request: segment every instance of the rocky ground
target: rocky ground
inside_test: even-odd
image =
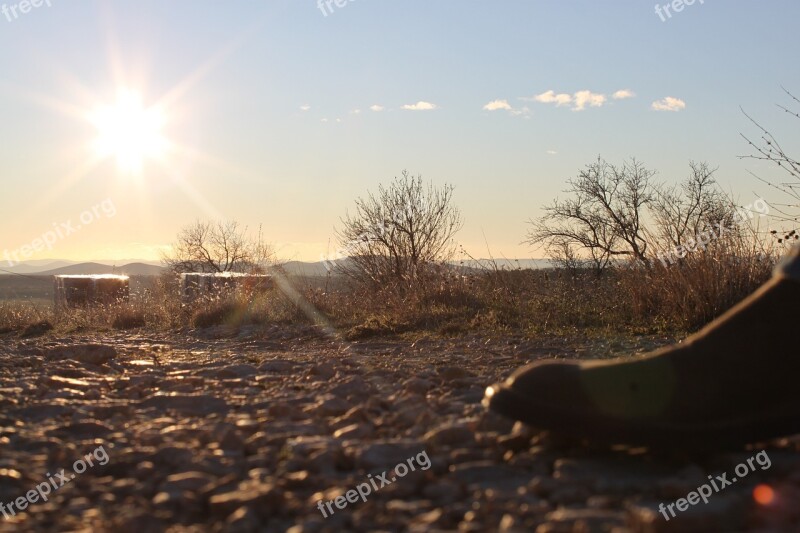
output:
[[[651,348],[668,340],[649,338],[610,344],[592,340],[462,338],[454,340],[341,342],[312,328],[273,328],[237,331],[220,328],[181,335],[107,333],[21,340],[7,334],[0,340],[0,501],[7,506],[36,487],[63,469],[67,484],[22,511],[0,520],[0,531],[113,531],[117,533],[161,531],[522,531],[551,532],[638,531],[797,531],[800,526],[800,440],[786,440],[767,445],[771,468],[757,471],[668,522],[656,511],[658,503],[672,503],[706,482],[708,476],[726,472],[761,449],[699,457],[653,456],[642,451],[602,451],[567,445],[487,413],[480,404],[485,387],[521,365],[540,358],[607,355]],[[390,484],[348,503],[347,492],[385,472]],[[751,496],[756,485],[765,483],[775,490],[775,502],[765,507]],[[337,500],[347,505],[324,518],[316,502]],[[82,475],[73,471],[74,461],[103,449]],[[416,457],[418,468],[402,477],[392,467]]]

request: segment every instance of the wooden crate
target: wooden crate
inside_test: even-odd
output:
[[[54,277],[54,299],[57,307],[83,307],[101,304],[110,304],[128,301],[130,294],[129,276],[111,275],[63,275]]]

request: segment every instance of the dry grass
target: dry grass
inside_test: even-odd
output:
[[[767,281],[782,251],[764,242],[738,240],[718,243],[704,251],[697,251],[669,268],[657,263],[650,268],[620,265],[599,277],[590,271],[490,269],[464,276],[442,273],[420,282],[407,291],[388,286],[376,291],[343,287],[324,292],[318,291],[308,294],[314,304],[328,315],[353,338],[421,331],[452,335],[468,331],[521,332],[528,334],[567,334],[575,331],[597,330],[613,332],[658,333],[677,333],[695,330],[723,313]]]
[[[161,278],[126,304],[55,311],[42,306],[0,303],[0,333],[21,332],[33,324],[51,323],[57,332],[118,329],[176,330],[221,325],[320,323],[332,326],[350,340],[387,335],[431,333],[450,336],[472,331],[523,333],[529,335],[594,331],[636,333],[674,333],[697,329],[735,304],[767,280],[778,257],[777,252],[765,253],[765,247],[726,244],[695,253],[671,267],[618,267],[599,277],[588,271],[488,269],[463,275],[439,269],[411,286],[387,286],[376,289],[359,288],[336,280],[325,282],[296,279],[266,293],[245,294],[183,306],[180,300],[175,280]],[[30,331],[46,333],[47,327]]]
[[[0,334],[23,330],[31,324],[52,320],[52,311],[48,308],[31,304],[20,304],[4,302],[0,302]]]

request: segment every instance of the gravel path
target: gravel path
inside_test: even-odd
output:
[[[613,354],[655,347],[668,339],[649,338],[611,344],[588,340],[463,338],[455,340],[341,342],[327,338],[314,328],[273,328],[236,331],[219,328],[184,335],[104,334],[25,340],[0,336],[0,499],[9,518],[0,520],[0,531],[112,531],[116,533],[162,531],[521,531],[552,532],[637,531],[800,531],[800,440],[790,439],[744,451],[703,457],[655,457],[641,452],[592,450],[556,441],[486,412],[479,404],[485,387],[525,363],[539,358]],[[708,476],[729,472],[766,447],[771,466],[758,467],[744,478],[667,521],[657,512],[658,503],[671,504],[707,482]],[[752,489],[761,484],[775,490],[772,505],[756,504]],[[38,501],[16,503],[27,494]],[[416,466],[393,470],[399,464]]]

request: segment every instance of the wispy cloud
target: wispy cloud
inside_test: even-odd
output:
[[[528,120],[530,117],[530,109],[526,106],[519,108],[514,107],[505,99],[496,99],[483,106],[483,110],[492,112],[497,111],[505,111],[514,116],[522,116]]]
[[[557,151],[553,150],[548,150],[545,152],[549,155],[557,155],[558,153]]]
[[[529,107],[525,106],[521,108],[515,108],[510,110],[511,114],[518,116],[521,115],[528,119],[530,118],[531,111]]]
[[[509,101],[502,99],[504,100],[495,100],[488,103],[483,107],[484,110],[491,111],[501,110],[512,111],[512,106],[507,102]]]
[[[569,105],[572,101],[572,95],[564,93],[556,93],[552,89],[531,98],[522,98],[525,100],[532,100],[537,102],[549,104],[553,103],[557,106]]]
[[[635,93],[630,90],[626,89],[622,89],[613,93],[612,98],[615,100],[619,100],[631,98],[636,97]]]
[[[583,111],[587,106],[594,107],[601,107],[607,102],[607,98],[604,94],[594,93],[588,90],[575,92],[574,99],[574,104],[573,111]]]
[[[435,104],[424,101],[420,101],[415,104],[407,104],[401,107],[405,110],[418,111],[423,111],[434,110],[439,107]]]
[[[300,110],[305,112],[310,110],[311,108],[311,106],[307,104],[303,104],[305,105],[300,106]]]
[[[686,108],[686,103],[681,99],[669,96],[660,100],[654,101],[651,106],[653,110],[660,111],[666,111],[677,112],[682,110]]]
[[[369,109],[374,112],[380,112],[384,110],[385,109],[384,106],[376,104],[375,104],[371,106],[370,107]]]
[[[573,111],[581,111],[589,107],[601,107],[608,103],[609,98],[606,94],[600,93],[596,93],[590,90],[583,90],[572,93],[558,93],[552,89],[534,96],[520,99],[546,104],[553,104],[557,107],[570,106]],[[635,97],[635,93],[628,89],[620,89],[612,94],[610,98],[616,100],[626,99]]]

